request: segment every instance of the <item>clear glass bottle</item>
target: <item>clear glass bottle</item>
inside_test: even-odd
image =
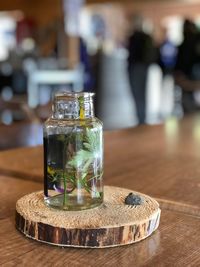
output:
[[[66,93],[58,93],[54,96],[53,111],[52,117],[47,120],[44,125],[44,199],[46,204],[51,207],[64,210],[82,210],[92,208],[100,205],[103,201],[103,187],[102,183],[103,167],[103,144],[102,125],[101,121],[94,117],[93,102],[94,93]]]

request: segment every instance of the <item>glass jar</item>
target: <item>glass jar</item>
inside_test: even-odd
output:
[[[100,205],[103,201],[103,187],[102,183],[103,167],[103,145],[102,122],[94,117],[93,102],[94,93],[71,93],[66,92],[55,94],[53,105],[53,116],[47,120],[44,125],[44,199],[46,204],[51,207],[64,210],[82,210],[92,208]]]

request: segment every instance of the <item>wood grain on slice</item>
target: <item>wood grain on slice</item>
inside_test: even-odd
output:
[[[200,266],[200,223],[199,218],[186,215],[182,213],[162,210],[162,214],[159,229],[152,235],[146,239],[133,245],[117,247],[106,249],[89,249],[85,250],[79,249],[63,249],[45,245],[41,243],[32,241],[31,239],[25,238],[15,230],[13,218],[9,218],[0,220],[0,266],[8,266],[19,267],[23,266],[34,267],[70,266],[77,267],[113,267],[118,266],[126,267],[135,266],[139,267],[150,266],[177,266],[190,266],[195,267]]]
[[[116,187],[105,186],[104,191],[104,204],[96,208],[83,211],[61,211],[50,208],[45,205],[43,199],[43,194],[41,191],[32,193],[19,199],[16,205],[16,227],[27,236],[36,240],[62,246],[85,247],[96,247],[98,248],[116,246],[130,244],[142,240],[154,232],[158,228],[160,217],[160,211],[158,203],[153,199],[148,196],[135,192],[134,193],[140,195],[143,201],[142,205],[133,206],[125,205],[124,202],[125,197],[131,192],[130,190]]]

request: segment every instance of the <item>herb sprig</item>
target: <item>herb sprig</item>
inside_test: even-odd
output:
[[[79,134],[75,133],[66,135],[59,136],[59,140],[63,142],[64,146],[64,154],[66,155],[68,146],[72,144],[72,148],[77,142],[77,138],[80,146],[82,143],[82,148],[77,151],[72,153],[71,157],[68,161],[64,159],[63,166],[63,170],[55,170],[48,169],[49,176],[51,179],[52,183],[58,182],[62,182],[64,187],[64,193],[63,205],[67,205],[67,194],[72,192],[77,186],[79,184],[89,193],[94,190],[88,185],[88,181],[90,184],[92,180],[101,178],[103,174],[98,165],[97,168],[98,172],[95,172],[93,176],[88,178],[88,177],[91,172],[91,168],[93,168],[92,163],[94,165],[98,160],[101,156],[101,147],[100,140],[101,140],[99,131],[96,131],[90,128],[86,128],[83,134]],[[67,184],[71,184],[70,189],[67,189]],[[98,192],[96,192],[96,196],[99,196]]]

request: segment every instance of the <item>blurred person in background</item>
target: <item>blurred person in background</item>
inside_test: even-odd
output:
[[[145,108],[146,104],[145,101],[146,89],[147,71],[150,64],[154,61],[155,53],[155,49],[153,43],[152,37],[148,34],[143,31],[143,20],[142,16],[138,15],[134,15],[132,20],[133,26],[131,34],[128,41],[128,49],[129,53],[128,60],[128,70],[131,88],[136,104],[136,108],[138,119],[139,124],[145,123]]]
[[[169,74],[173,74],[172,73],[176,64],[177,56],[177,48],[175,44],[170,41],[168,37],[167,30],[164,26],[161,30],[162,32],[162,40],[158,48],[158,63],[160,66],[163,72],[163,75]]]
[[[86,44],[84,40],[80,36],[80,42],[79,46],[80,54],[80,61],[83,67],[84,75],[84,91],[88,92],[93,90],[94,86],[94,80],[93,78],[91,65],[90,58],[88,53]]]
[[[190,19],[185,19],[183,26],[183,36],[184,38],[182,44],[178,48],[178,52],[177,61],[175,69],[175,81],[177,85],[181,87],[182,91],[182,102],[184,113],[189,113],[194,111],[200,108],[195,100],[195,91],[198,95],[198,90],[200,90],[200,34],[197,29],[194,23]]]

